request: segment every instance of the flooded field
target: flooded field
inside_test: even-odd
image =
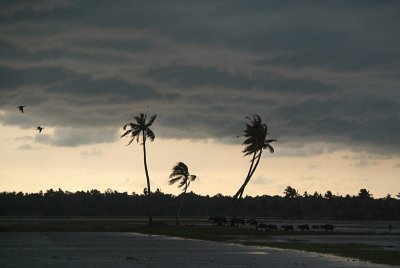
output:
[[[390,267],[347,258],[342,258],[316,253],[255,247],[186,239],[171,238],[160,236],[120,232],[116,233],[102,232],[2,232],[0,236],[0,267],[316,267]]]
[[[400,226],[400,222],[396,221],[354,221],[310,220],[306,221],[294,220],[257,219],[258,223],[271,224],[277,226],[279,233],[278,237],[271,236],[271,238],[276,239],[277,241],[294,239],[293,234],[302,234],[301,240],[312,240],[316,242],[326,242],[330,243],[341,242],[353,242],[370,244],[372,242],[387,246],[389,248],[399,248]],[[16,228],[16,231],[27,231],[34,230],[51,231],[51,227],[72,226],[72,231],[76,228],[83,228],[86,226],[92,228],[96,226],[104,227],[104,231],[110,230],[108,231],[123,231],[130,228],[147,224],[147,218],[143,217],[110,217],[106,218],[92,217],[0,217],[0,231],[6,231],[10,229]],[[213,226],[212,222],[205,218],[182,218],[182,225],[207,227],[208,226]],[[325,224],[331,224],[335,227],[333,231],[329,231],[315,230],[311,228],[312,225],[322,225]],[[170,225],[175,225],[175,218],[163,218],[155,218],[155,222]],[[301,231],[296,227],[302,224],[310,225],[310,231]],[[292,225],[295,231],[290,231],[284,232],[280,227],[286,225]],[[248,224],[245,226],[239,226],[238,228],[252,229]],[[360,239],[360,235],[366,235],[366,239]],[[269,233],[274,235],[274,232],[267,231],[263,236]],[[46,225],[50,228],[46,230]],[[334,237],[330,236],[334,233]],[[86,231],[84,229],[79,231]]]

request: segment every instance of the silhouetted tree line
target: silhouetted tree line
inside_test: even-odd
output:
[[[291,187],[285,189],[284,196],[270,196],[266,195],[253,197],[245,196],[236,216],[242,216],[247,218],[258,217],[289,219],[330,219],[363,220],[400,220],[400,199],[393,198],[389,195],[384,198],[375,198],[365,189],[361,189],[357,196],[335,196],[329,191],[323,195],[319,193],[299,195],[295,189]],[[114,191],[109,189],[103,193],[97,190],[72,192],[60,190],[55,191],[51,189],[43,193],[0,192],[0,216],[144,216],[148,216],[148,199],[146,194],[140,194]],[[185,217],[206,217],[218,215],[230,216],[231,211],[232,197],[219,194],[212,196],[203,196],[191,193],[186,193],[185,202],[180,214]],[[152,195],[152,205],[153,215],[175,217],[177,208],[181,201],[183,192],[180,196],[163,193],[158,189]]]

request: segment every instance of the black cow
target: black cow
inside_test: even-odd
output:
[[[246,225],[246,223],[244,219],[240,219],[240,218],[233,217],[232,219],[231,217],[231,221],[230,226],[233,227],[238,227],[240,225],[245,227]]]
[[[227,226],[228,224],[227,218],[225,217],[221,217],[215,216],[217,217],[211,217],[207,220],[213,221],[213,225],[222,226]]]
[[[306,230],[310,231],[310,228],[308,224],[302,224],[300,225],[299,225],[296,227],[302,231],[305,231]]]
[[[268,230],[273,230],[277,231],[278,230],[278,226],[274,224],[271,224],[267,225]]]
[[[334,226],[331,224],[323,224],[325,225],[321,225],[320,228],[326,230],[324,231],[329,231],[327,230],[332,231],[334,230]]]
[[[286,231],[294,231],[294,229],[293,225],[283,225],[280,227]]]
[[[258,224],[256,228],[258,229],[256,230],[261,229],[262,230],[263,228],[266,232],[268,228],[268,225],[263,223],[260,224]]]
[[[253,217],[252,219],[248,219],[247,222],[251,228],[252,227],[257,228],[257,223],[258,225],[257,219],[256,221]]]
[[[312,225],[311,227],[312,229],[316,229],[316,230],[320,229],[320,226],[318,225]]]

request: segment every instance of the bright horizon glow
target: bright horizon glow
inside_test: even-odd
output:
[[[109,188],[120,192],[137,193],[141,194],[146,186],[143,164],[142,146],[134,142],[129,146],[125,146],[129,139],[120,139],[115,142],[75,147],[53,147],[41,144],[33,144],[30,150],[22,150],[16,149],[24,144],[23,138],[32,137],[33,130],[6,126],[2,125],[0,177],[1,191],[37,192],[43,190],[60,188],[65,191],[74,191],[95,189],[103,191]],[[361,188],[366,188],[376,197],[383,197],[389,194],[395,196],[400,186],[398,179],[399,169],[396,165],[400,158],[375,158],[365,153],[356,153],[349,150],[341,150],[304,157],[280,156],[280,148],[285,145],[278,142],[274,143],[275,153],[265,152],[252,179],[246,188],[245,195],[283,195],[283,190],[290,185],[303,194],[306,190],[310,195],[316,191],[322,194],[329,190],[338,195],[357,195]],[[212,196],[218,193],[232,196],[240,187],[248,170],[251,157],[243,157],[240,138],[237,144],[224,144],[215,140],[164,139],[156,137],[155,142],[148,142],[148,162],[152,191],[160,188],[164,193],[179,194],[181,190],[175,185],[169,186],[168,177],[174,164],[181,161],[187,164],[191,173],[199,177],[188,189],[198,194]],[[385,177],[380,177],[382,169],[385,170]],[[53,129],[44,129],[50,133]]]

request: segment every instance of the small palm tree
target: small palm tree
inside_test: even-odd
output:
[[[274,148],[269,144],[278,140],[274,139],[266,139],[267,133],[267,125],[263,123],[259,115],[255,114],[252,118],[246,117],[250,122],[250,124],[246,124],[246,128],[243,136],[247,139],[242,143],[247,147],[242,151],[244,154],[244,156],[253,155],[252,158],[250,167],[247,175],[244,182],[237,192],[234,196],[234,198],[241,199],[244,192],[246,186],[250,180],[254,173],[259,163],[262,154],[265,149],[267,149],[272,153],[274,152]]]
[[[180,182],[178,186],[180,188],[184,187],[183,188],[183,194],[176,218],[176,224],[179,224],[179,217],[180,213],[187,190],[191,182],[195,180],[197,178],[196,175],[192,175],[189,173],[187,165],[182,162],[179,162],[173,167],[172,172],[169,177],[169,184],[171,185],[177,182]]]
[[[123,130],[126,132],[121,136],[121,138],[129,135],[131,139],[127,146],[131,144],[135,139],[138,143],[142,136],[142,142],[141,144],[143,147],[144,163],[145,173],[147,181],[147,194],[149,202],[149,224],[152,224],[151,197],[150,179],[149,177],[147,164],[146,151],[146,141],[149,137],[150,141],[154,141],[155,137],[154,132],[150,128],[155,120],[157,115],[152,115],[149,121],[150,122],[146,122],[147,114],[140,113],[140,115],[134,117],[135,121],[134,123],[128,123],[123,126]]]

